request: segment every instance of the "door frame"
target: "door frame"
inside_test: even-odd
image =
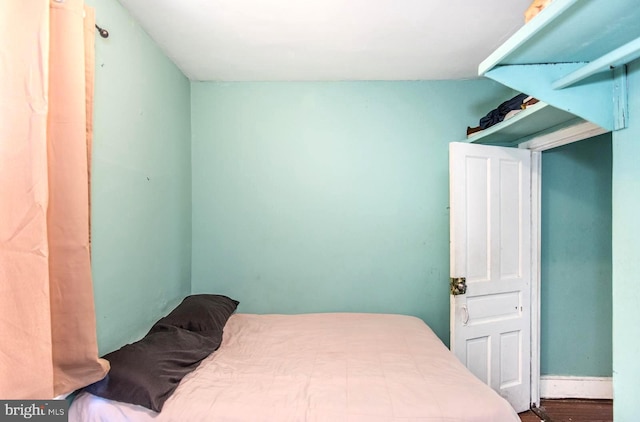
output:
[[[531,304],[531,314],[530,318],[531,326],[530,331],[531,335],[530,344],[531,349],[530,370],[530,381],[531,385],[530,390],[530,405],[540,407],[540,333],[541,303],[540,299],[541,289],[540,275],[541,269],[541,192],[542,170],[542,151],[532,151],[531,158],[531,265],[531,290],[530,294]]]
[[[530,370],[531,394],[530,401],[532,406],[540,407],[540,348],[541,302],[540,298],[541,292],[541,281],[540,277],[541,265],[541,210],[542,202],[541,198],[542,172],[542,152],[609,132],[601,127],[590,122],[583,122],[578,124],[566,127],[547,134],[540,135],[518,145],[522,149],[528,149],[532,151],[531,164],[531,259],[532,266],[531,283],[531,351]]]

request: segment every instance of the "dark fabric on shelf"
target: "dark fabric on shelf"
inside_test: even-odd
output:
[[[517,110],[521,108],[524,101],[528,96],[527,94],[519,94],[514,97],[502,103],[495,109],[491,111],[479,121],[479,127],[482,129],[486,129],[504,120],[504,118],[509,112],[513,110]]]

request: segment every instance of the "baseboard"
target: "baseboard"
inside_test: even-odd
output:
[[[553,399],[566,398],[604,399],[613,399],[613,386],[611,377],[588,377],[566,376],[540,376],[540,397]]]

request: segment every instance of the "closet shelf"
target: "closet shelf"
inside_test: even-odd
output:
[[[508,146],[515,146],[537,135],[542,134],[571,125],[585,122],[571,113],[555,108],[543,102],[538,103],[525,109],[511,118],[488,128],[468,138],[468,142],[487,145]]]
[[[627,126],[626,74],[625,65],[640,58],[640,8],[635,0],[554,0],[534,18],[514,34],[479,65],[479,75],[491,78],[519,92],[524,92],[552,106],[547,112],[558,110],[561,115],[553,117],[562,120],[567,112],[608,130],[618,130]]]

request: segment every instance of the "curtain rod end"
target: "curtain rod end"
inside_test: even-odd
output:
[[[109,33],[107,30],[100,27],[96,24],[95,25],[96,29],[97,28],[100,35],[100,36],[104,38],[108,38],[109,37]]]

